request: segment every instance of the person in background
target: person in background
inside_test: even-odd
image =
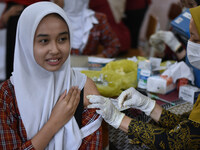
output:
[[[73,31],[70,27],[70,22],[62,8],[51,2],[37,2],[25,8],[20,16],[17,27],[14,60],[14,67],[12,77],[0,84],[0,125],[1,129],[0,144],[0,149],[35,149],[40,150],[44,149],[53,150],[79,149],[83,150],[87,149],[92,150],[102,150],[102,133],[101,124],[102,118],[95,111],[95,109],[87,109],[88,101],[86,97],[89,94],[95,94],[100,95],[93,81],[79,72],[72,69],[70,65],[70,56],[71,42]]]
[[[36,2],[43,1],[50,1],[48,0],[10,0],[4,0],[5,4],[6,2],[6,7],[1,17],[0,22],[0,28],[5,28],[7,29],[6,40],[6,78],[7,80],[10,76],[13,70],[13,66],[14,50],[15,42],[16,28],[19,17],[24,8]],[[60,1],[62,0],[54,0],[54,2],[60,4]]]
[[[192,8],[197,6],[200,5],[200,1],[198,0],[180,0],[180,3],[183,8],[185,7],[186,8]]]
[[[197,68],[191,65],[189,61],[188,60],[186,53],[187,53],[187,42],[185,43],[181,41],[180,36],[176,34],[176,36],[173,32],[169,31],[158,31],[150,37],[150,44],[157,49],[162,53],[166,55],[164,56],[163,55],[163,60],[166,60],[170,58],[173,60],[184,61],[193,69],[193,71],[195,78],[195,85],[200,88],[200,78],[199,73],[200,75],[200,70]],[[197,6],[200,5],[200,0],[181,0],[181,6],[184,8],[192,8]],[[165,52],[168,50],[169,51],[167,52],[172,51],[169,56],[165,54],[169,54],[169,53]],[[176,57],[171,57],[172,54],[173,56],[175,56]],[[166,44],[166,48],[165,46]],[[175,55],[173,55],[174,53]]]
[[[12,7],[6,11],[5,10],[0,19],[0,29],[2,29],[6,27],[8,20],[11,16],[16,16],[20,14],[23,9],[23,6],[21,5],[16,5]]]
[[[155,53],[161,53],[161,55],[160,55],[163,61],[168,60],[176,60],[180,61],[185,60],[186,52],[185,47],[178,39],[172,31],[165,31],[161,30],[159,31],[158,31],[152,35],[150,37],[149,41],[150,45],[154,48]]]
[[[96,12],[88,8],[89,0],[63,0],[64,2],[64,6],[63,8],[67,14],[73,26],[72,25],[74,32],[72,42],[72,47],[71,54],[74,55],[85,55],[101,57],[108,57],[106,58],[114,57],[118,56],[120,47],[120,43],[115,33],[112,29],[108,22],[106,15],[101,13]]]
[[[21,3],[17,3],[13,1],[5,1],[7,0],[3,1],[6,3],[6,7],[3,13],[2,14],[0,21],[0,28],[7,28],[6,35],[6,60],[5,58],[6,62],[6,78],[7,80],[10,76],[13,70],[12,71],[13,67],[14,51],[15,39],[16,31],[17,21],[19,17],[25,6]]]
[[[200,73],[200,69],[197,69],[199,68],[192,66],[194,65],[191,65],[189,60],[188,59],[187,54],[185,57],[185,62],[193,69],[194,77],[195,77],[195,81],[194,81],[196,86],[200,88],[200,75],[199,77]],[[200,5],[200,0],[181,0],[182,6],[186,7],[187,8],[192,8]]]
[[[128,28],[124,23],[122,20],[123,14],[124,16],[123,8],[119,9],[120,8],[112,9],[111,8],[111,4],[113,4],[113,2],[116,6],[116,3],[121,3],[117,5],[119,6],[122,5],[121,7],[123,7],[123,1],[113,0],[112,1],[110,0],[110,4],[108,1],[109,0],[90,0],[89,4],[89,8],[95,11],[96,12],[98,12],[106,14],[108,21],[111,27],[116,34],[119,40],[121,46],[120,47],[120,53],[124,53],[128,51],[131,47],[131,41],[130,32]],[[117,17],[114,17],[114,10],[116,15],[117,14],[118,14]]]
[[[129,28],[131,36],[131,48],[138,48],[138,41],[141,26],[147,10],[148,10],[149,5],[151,4],[151,0],[126,0],[125,14],[124,21],[125,25]]]
[[[121,93],[121,94],[117,99],[119,108],[126,107],[128,106],[132,108],[138,109],[142,111],[147,115],[151,117],[157,124],[147,123],[129,117],[115,108],[110,99],[101,96],[91,95],[88,96],[90,104],[87,108],[99,108],[95,111],[103,117],[105,121],[114,127],[122,130],[127,133],[131,144],[145,144],[148,148],[153,149],[200,149],[200,95],[195,103],[191,112],[183,115],[176,115],[164,109],[153,100],[145,96],[140,93],[135,89],[131,87]],[[191,14],[190,27],[190,38],[187,45],[187,54],[189,62],[196,68],[200,69],[200,10],[200,6],[190,9]]]

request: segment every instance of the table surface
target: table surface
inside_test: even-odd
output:
[[[70,56],[71,58],[71,66],[74,67],[88,67],[88,56],[86,55],[72,55]],[[137,56],[143,56],[142,51],[138,49],[131,49],[126,52],[122,54],[121,54],[117,57],[115,58],[118,59],[130,57]]]
[[[70,56],[71,58],[71,66],[74,67],[88,67],[88,56],[79,56],[74,55]]]

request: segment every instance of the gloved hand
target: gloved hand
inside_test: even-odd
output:
[[[110,99],[102,96],[92,95],[88,95],[87,98],[88,98],[90,103],[93,103],[89,105],[88,104],[88,108],[100,108],[96,110],[97,113],[101,115],[102,115],[102,116],[107,123],[111,125],[115,128],[118,129],[121,123],[123,118],[124,118],[125,114],[120,112],[120,111],[116,109],[114,105],[112,103]]]
[[[170,47],[170,49],[174,52],[176,52],[181,46],[181,44],[177,39],[174,34],[170,31],[159,31],[157,32],[150,37],[150,41],[149,41],[152,46],[160,47],[157,45],[161,44],[162,46],[160,46],[161,48],[163,45],[162,41],[163,42]]]
[[[123,107],[126,107],[127,106],[138,109],[144,112],[145,112],[145,114],[149,116],[152,110],[154,109],[155,105],[156,102],[148,97],[145,96],[132,87],[122,92],[118,98],[118,103],[119,107],[125,106]]]
[[[165,43],[160,39],[159,38],[157,35],[158,34],[155,34],[151,35],[151,36],[149,40],[150,45],[157,51],[160,52],[164,52],[165,48]]]

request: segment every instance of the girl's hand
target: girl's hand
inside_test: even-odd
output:
[[[67,95],[66,94],[66,89],[65,91],[60,97],[58,101],[54,107],[53,109],[49,120],[51,120],[55,126],[56,127],[59,129],[63,126],[71,119],[75,112],[79,103],[80,99],[80,89],[79,91],[78,87],[72,87],[69,91]]]

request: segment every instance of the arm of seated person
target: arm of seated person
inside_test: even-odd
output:
[[[163,126],[155,126],[155,125],[140,121],[134,118],[133,119],[126,116],[124,117],[122,123],[121,121],[120,129],[128,133],[128,139],[129,137],[131,143],[134,144],[144,144],[148,147],[152,149],[170,149],[175,146],[181,149],[194,149],[194,147],[199,147],[199,143],[198,142],[200,137],[198,134],[200,129],[199,124],[199,123],[191,121],[187,119],[183,121],[179,120],[175,120],[177,119],[177,115],[170,113],[170,112],[163,109],[161,111],[160,107],[155,107],[151,114],[156,120],[159,119],[158,123],[163,122]],[[163,114],[160,117],[160,112],[165,114]],[[159,115],[155,115],[157,112]]]
[[[22,11],[24,9],[22,5],[15,5],[13,6],[9,9],[3,12],[3,13],[0,20],[0,29],[3,28],[5,28],[10,17],[12,16],[19,15]]]
[[[154,108],[151,113],[150,116],[154,121],[158,122],[160,119],[162,113],[162,109],[163,110],[161,106],[156,103]]]
[[[157,104],[156,104],[150,115],[150,116],[154,121],[158,122],[161,116],[162,111],[162,107]],[[125,116],[122,121],[119,128],[123,131],[127,133],[128,133],[128,131],[129,125],[132,119],[133,118],[131,118],[127,116]]]
[[[62,8],[64,7],[64,0],[53,0],[53,2]]]
[[[89,101],[86,96],[89,95],[100,95],[100,94],[93,80],[87,77],[87,79],[84,89],[84,105],[85,109],[89,104]]]
[[[84,112],[82,116],[83,120],[82,121],[83,124],[82,125],[84,126],[92,122],[98,118],[99,118],[99,114],[96,113],[96,109],[88,109],[87,107],[89,104],[89,100],[85,97],[88,95],[100,95],[96,86],[92,79],[88,78],[87,79],[84,89],[84,108],[85,108]],[[98,149],[98,150],[102,149],[102,129],[102,123],[101,126],[94,132],[83,139],[82,144],[80,148],[81,149],[87,149],[88,147],[92,147],[94,149]]]
[[[151,149],[172,149],[175,147],[178,149],[199,149],[199,141],[200,137],[198,134],[200,130],[199,125],[199,123],[193,122],[189,120],[184,121],[178,124],[172,129],[171,130],[167,128],[156,126],[153,124],[151,124],[136,120],[137,119],[132,119],[129,125],[128,134],[128,138],[130,139],[130,143],[135,144],[144,144]]]

